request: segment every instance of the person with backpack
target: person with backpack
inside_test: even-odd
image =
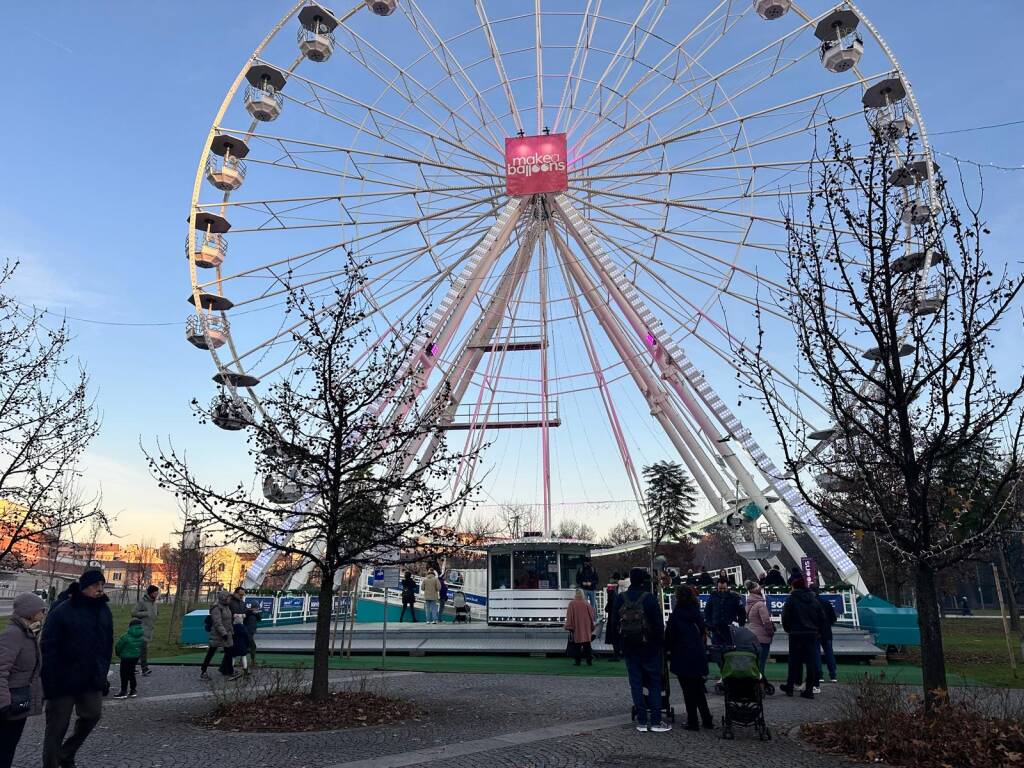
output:
[[[814,699],[814,689],[818,687],[817,670],[815,663],[815,652],[826,623],[825,615],[818,599],[807,587],[805,579],[795,576],[790,580],[791,592],[785,603],[782,614],[782,626],[788,635],[789,645],[787,682],[779,687],[786,695],[792,697],[796,688],[801,685],[806,669],[806,683],[801,696],[808,699]]]
[[[224,590],[218,593],[216,602],[211,607],[208,615],[205,620],[204,626],[208,634],[208,646],[206,654],[201,666],[200,680],[209,680],[208,669],[210,663],[218,650],[223,649],[224,656],[218,670],[225,676],[231,679],[236,679],[241,676],[234,671],[231,656],[231,650],[233,643],[233,616],[230,606],[230,594]]]
[[[675,604],[666,627],[665,647],[669,655],[670,670],[679,680],[687,716],[686,730],[698,731],[702,722],[704,728],[711,729],[715,726],[708,704],[703,680],[708,676],[708,663],[706,647],[706,630],[695,587],[682,585],[675,590]]]
[[[402,608],[399,621],[401,623],[404,619],[407,608],[411,615],[413,624],[417,622],[415,609],[416,591],[416,585],[414,579],[409,571],[405,571],[404,577],[401,583],[401,594]]]
[[[711,641],[713,645],[721,647],[729,645],[731,636],[729,628],[733,621],[741,626],[746,623],[746,615],[739,594],[730,589],[730,583],[727,577],[719,577],[717,584],[717,590],[710,595],[706,605],[704,618],[711,635]]]
[[[137,694],[137,688],[136,667],[144,651],[145,643],[144,627],[140,619],[132,619],[126,631],[119,639],[115,645],[114,652],[120,660],[119,674],[120,680],[120,691],[113,697],[117,699],[135,698]]]
[[[651,583],[647,572],[641,568],[634,568],[630,571],[628,591],[617,596],[615,609],[612,615],[613,633],[618,639],[626,666],[637,723],[637,731],[670,732],[670,725],[661,722],[662,688],[662,658],[664,642],[664,622],[661,609],[655,596],[651,591]],[[645,684],[650,696],[644,696]]]
[[[819,640],[819,651],[816,657],[817,661],[817,676],[819,681],[823,680],[822,671],[822,660],[823,658],[829,672],[829,681],[833,683],[838,682],[836,661],[833,646],[833,625],[839,620],[832,603],[820,595],[818,588],[814,586],[813,591],[819,600],[824,614],[825,620]],[[815,692],[821,692],[819,687]]]

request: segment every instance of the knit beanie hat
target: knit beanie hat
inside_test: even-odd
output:
[[[37,595],[33,593],[23,593],[16,596],[13,601],[13,614],[18,617],[29,619],[36,615],[40,610],[45,610],[46,606],[43,600]]]
[[[647,580],[647,572],[642,568],[638,567],[634,567],[630,569],[629,579],[631,585],[636,586],[642,585]]]
[[[88,569],[79,578],[78,583],[80,588],[84,589],[96,583],[105,583],[105,578],[101,570],[97,569]]]

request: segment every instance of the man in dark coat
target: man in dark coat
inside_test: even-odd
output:
[[[709,572],[703,571],[699,576],[697,581],[697,585],[702,588],[711,587],[715,585]]]
[[[720,578],[717,584],[717,591],[710,595],[705,608],[705,622],[710,632],[712,645],[723,646],[731,645],[731,635],[729,627],[734,622],[742,626],[746,623],[746,614],[739,594],[730,589],[729,580]]]
[[[43,768],[67,768],[75,765],[75,755],[102,716],[102,698],[109,690],[108,674],[113,650],[113,624],[107,596],[103,592],[105,580],[101,570],[89,569],[69,587],[67,598],[56,605],[46,620],[41,637],[42,661],[41,675],[46,702]],[[78,715],[72,735],[64,741],[73,709]]]
[[[768,587],[774,587],[783,588],[786,586],[786,582],[779,566],[775,565],[765,573],[764,577],[763,586]]]
[[[837,666],[833,646],[833,633],[832,626],[837,622],[838,618],[833,604],[820,595],[818,588],[814,586],[813,590],[821,605],[825,619],[822,632],[819,639],[820,652],[817,656],[817,662],[816,666],[818,680],[822,681],[822,660],[829,670],[829,682],[837,682]]]
[[[793,577],[790,583],[792,590],[784,606],[782,614],[782,625],[788,636],[789,645],[787,682],[779,687],[788,696],[793,696],[796,687],[800,686],[806,669],[806,684],[801,696],[810,699],[814,698],[814,688],[818,686],[816,659],[816,651],[826,623],[825,615],[817,596],[807,588],[806,583],[802,577]]]
[[[585,596],[596,616],[597,612],[596,591],[598,587],[598,575],[592,564],[591,559],[588,557],[584,559],[582,566],[576,571],[576,586],[583,590]]]
[[[664,619],[658,602],[651,590],[650,577],[643,568],[633,568],[630,572],[630,585],[626,592],[617,596],[615,608],[611,615],[609,631],[617,639],[626,665],[633,703],[636,713],[638,730],[661,732],[672,730],[670,726],[661,722],[662,684],[662,657],[664,642]],[[649,695],[645,697],[644,686],[648,687]]]

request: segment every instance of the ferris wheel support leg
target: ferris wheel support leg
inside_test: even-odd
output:
[[[687,388],[674,373],[674,366],[667,364],[657,340],[653,335],[659,328],[652,327],[654,318],[635,291],[628,296],[622,287],[624,279],[615,266],[603,251],[598,240],[583,218],[579,215],[564,196],[559,195],[554,198],[555,209],[616,304],[637,336],[646,343],[654,362],[662,372],[662,377],[675,391],[705,434],[713,440],[721,457],[737,479],[746,494],[760,506],[766,518],[791,556],[798,561],[806,554],[781,520],[770,507],[765,496],[737,454],[725,447],[729,438],[716,429],[701,407],[695,402]]]
[[[492,342],[513,295],[526,276],[532,255],[534,235],[526,236],[508,270],[504,273],[498,286],[474,329],[466,338],[456,357],[456,362],[438,384],[431,399],[435,405],[441,398],[449,398],[441,418],[441,424],[447,424],[453,420],[456,409],[461,402],[484,355],[484,347]],[[394,471],[404,474],[412,464],[426,439],[426,433],[410,447]],[[420,462],[429,462],[440,445],[440,436],[432,434],[426,448],[420,458]],[[409,498],[406,494],[392,512],[392,519],[399,519],[406,508]],[[445,384],[451,382],[451,392],[444,393]]]
[[[597,287],[554,227],[548,225],[549,236],[561,255],[568,273],[577,284],[583,296],[651,409],[651,413],[659,423],[675,447],[707,499],[721,512],[724,498],[728,491],[728,483],[721,477],[713,463],[709,461],[675,409],[662,385],[648,368],[638,363],[628,341],[621,336],[610,307],[597,297]]]
[[[314,561],[310,559],[302,563],[300,567],[295,571],[289,579],[286,585],[286,590],[291,591],[301,590],[308,582],[315,565]],[[325,548],[325,543],[319,540],[314,546],[314,552],[318,558],[323,555]]]

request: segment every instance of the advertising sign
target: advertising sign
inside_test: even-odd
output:
[[[279,598],[279,612],[284,613],[302,613],[305,603],[305,597],[301,596],[287,596]]]
[[[818,571],[815,557],[805,556],[801,558],[801,569],[805,580],[809,587],[817,583],[818,579]]]
[[[556,134],[505,138],[505,154],[507,194],[515,196],[564,191],[568,188],[566,133]]]
[[[273,612],[274,599],[273,596],[246,596],[246,604],[251,607],[258,608],[263,615],[263,619],[269,619]]]

